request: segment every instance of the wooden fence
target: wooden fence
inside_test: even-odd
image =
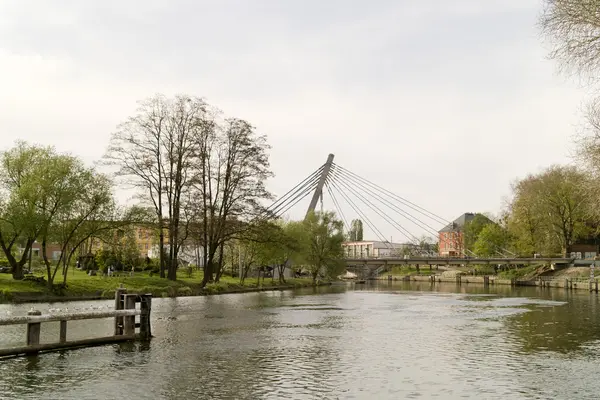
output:
[[[40,352],[54,351],[64,349],[102,345],[134,340],[149,340],[151,336],[151,326],[150,322],[152,295],[148,294],[141,295],[135,294],[127,294],[126,288],[117,288],[115,295],[115,309],[110,311],[60,314],[50,314],[44,315],[38,310],[30,310],[26,316],[20,316],[0,318],[0,326],[26,324],[26,346],[0,349],[0,357],[36,354]],[[74,340],[67,340],[67,325],[69,321],[96,319],[114,319],[114,335],[96,338]],[[58,342],[48,343],[40,343],[40,337],[42,323],[60,321],[60,326]],[[140,303],[140,309],[136,308],[136,303]],[[136,318],[139,314],[139,320],[136,324]],[[135,328],[139,328],[137,334]]]

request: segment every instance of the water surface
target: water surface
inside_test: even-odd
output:
[[[0,361],[0,391],[2,399],[114,399],[123,397],[141,399],[387,399],[415,398],[466,399],[596,399],[600,397],[600,325],[598,296],[587,292],[550,289],[443,285],[432,286],[428,283],[385,283],[370,285],[311,289],[172,299],[155,299],[153,305],[153,340],[148,344],[121,344]],[[50,312],[110,308],[112,301],[38,305],[0,306],[0,314],[24,315],[32,306]],[[112,324],[108,319],[70,322],[68,335],[71,339],[111,334]],[[23,344],[24,327],[0,327],[0,346]],[[58,336],[58,323],[43,325],[42,342],[54,341]]]

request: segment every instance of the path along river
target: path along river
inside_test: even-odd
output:
[[[153,339],[149,345],[135,344],[107,346],[0,361],[0,398],[5,399],[336,399],[403,399],[407,398],[476,399],[600,399],[600,305],[598,295],[580,291],[551,290],[534,287],[524,288],[416,284],[385,283],[352,286],[339,286],[283,292],[271,292],[153,300]],[[111,334],[111,322],[105,320],[71,322],[69,326],[70,339]],[[33,305],[41,311],[110,308],[112,301]],[[0,346],[18,345],[24,338],[24,327],[0,327]],[[32,305],[0,305],[0,316],[25,314]],[[58,325],[44,324],[41,341],[49,341],[58,337]]]

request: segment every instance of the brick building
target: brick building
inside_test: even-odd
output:
[[[465,255],[465,243],[464,230],[466,225],[475,218],[475,213],[465,213],[439,231],[439,255],[443,257],[459,257]]]

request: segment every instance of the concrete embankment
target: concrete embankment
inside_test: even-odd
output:
[[[598,292],[599,286],[599,281],[597,278],[592,280],[579,277],[575,278],[567,278],[537,277],[529,279],[504,279],[494,276],[478,276],[458,275],[454,277],[443,277],[438,275],[426,276],[415,275],[399,277],[392,277],[391,280],[394,281],[444,283],[455,283],[460,285],[464,284],[493,285],[528,286],[535,286],[553,288],[560,288]],[[390,277],[381,277],[376,280],[382,280],[389,281]]]

